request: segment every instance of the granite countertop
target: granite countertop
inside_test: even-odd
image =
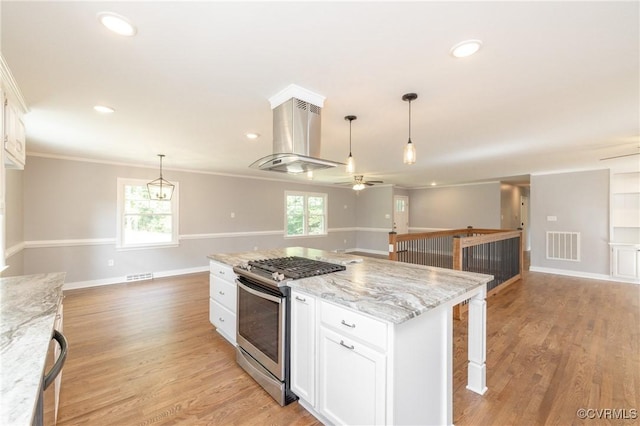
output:
[[[6,278],[0,278],[0,328],[1,332],[0,347],[1,382],[0,387],[0,425],[31,425],[36,405],[54,325],[57,309],[62,299],[62,291],[65,273],[50,273]]]
[[[209,255],[210,259],[229,265],[234,266],[254,260],[287,256],[298,256],[337,263],[346,265],[346,270],[329,274],[285,282],[289,287],[303,291],[321,298],[392,323],[401,323],[483,285],[492,280],[493,276],[483,274],[410,264],[382,259],[372,258],[299,247],[235,253],[220,253]]]

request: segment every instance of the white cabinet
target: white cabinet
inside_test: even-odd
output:
[[[3,101],[4,105],[4,131],[3,138],[5,153],[5,165],[9,168],[23,169],[25,164],[26,156],[26,149],[25,128],[23,120],[23,114],[18,105],[5,94]]]
[[[640,172],[626,172],[622,173],[612,173],[611,179],[611,275],[616,278],[637,282],[640,278]]]
[[[354,425],[378,425],[385,424],[386,360],[385,354],[370,347],[358,340],[339,333],[326,326],[320,326],[319,382],[318,411],[333,424]]]
[[[370,425],[386,423],[386,368],[387,324],[356,312],[324,301],[317,302],[315,297],[294,289],[291,294],[291,388],[300,399],[302,404],[325,422],[333,424],[365,424]]]
[[[614,277],[632,280],[640,280],[640,245],[614,245],[612,248],[612,274]]]
[[[210,307],[209,318],[211,323],[216,327],[217,331],[231,343],[236,346],[236,336],[237,286],[235,282],[235,274],[230,266],[211,260],[210,263],[210,298],[209,303]]]
[[[292,291],[291,388],[300,398],[300,404],[325,424],[363,424],[370,425],[389,424],[451,424],[453,412],[452,387],[452,304],[444,304],[399,324],[383,321],[374,317],[311,295],[295,287]],[[469,297],[462,295],[461,300]]]
[[[23,169],[25,164],[26,152],[26,145],[25,128],[23,117],[27,112],[26,104],[12,74],[4,60],[0,54],[0,88],[2,92],[0,99],[2,126],[2,139],[4,154],[4,163],[7,168]]]
[[[316,373],[315,363],[316,343],[316,313],[315,298],[311,296],[293,290],[291,293],[291,337],[292,341],[291,350],[291,389],[298,396],[312,405],[315,405],[315,389],[316,383],[315,379]]]

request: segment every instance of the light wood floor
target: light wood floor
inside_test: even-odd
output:
[[[296,403],[283,408],[278,405],[236,365],[232,347],[215,332],[208,320],[208,273],[142,282],[68,291],[65,300],[65,330],[70,350],[63,374],[59,425],[244,425],[314,425],[319,423]],[[488,392],[480,396],[465,389],[466,371],[466,320],[454,323],[454,421],[456,425],[630,424],[634,421],[579,420],[576,413],[579,408],[640,410],[640,286],[579,279],[527,272],[524,279],[488,300],[487,370]]]

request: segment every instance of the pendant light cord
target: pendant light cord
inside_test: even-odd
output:
[[[409,100],[409,133],[409,141],[407,142],[411,143],[411,102],[413,101]]]
[[[352,120],[349,120],[350,126],[350,135],[349,139],[350,147],[350,151],[349,156],[352,156],[352,135],[351,131],[352,127],[351,128],[352,122]]]

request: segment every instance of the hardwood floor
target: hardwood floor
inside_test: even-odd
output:
[[[64,369],[58,421],[60,425],[244,425],[315,425],[320,423],[296,403],[281,408],[249,377],[236,365],[232,348],[214,329],[208,321],[208,274],[204,273],[149,281],[69,291],[65,299],[65,334],[69,342],[69,355]],[[640,286],[527,272],[522,282],[516,283],[488,300],[487,373],[488,392],[482,397],[466,389],[466,319],[454,322],[454,421],[456,425],[633,424],[634,420],[579,419],[577,409],[617,409],[616,415],[630,417],[640,408]]]

